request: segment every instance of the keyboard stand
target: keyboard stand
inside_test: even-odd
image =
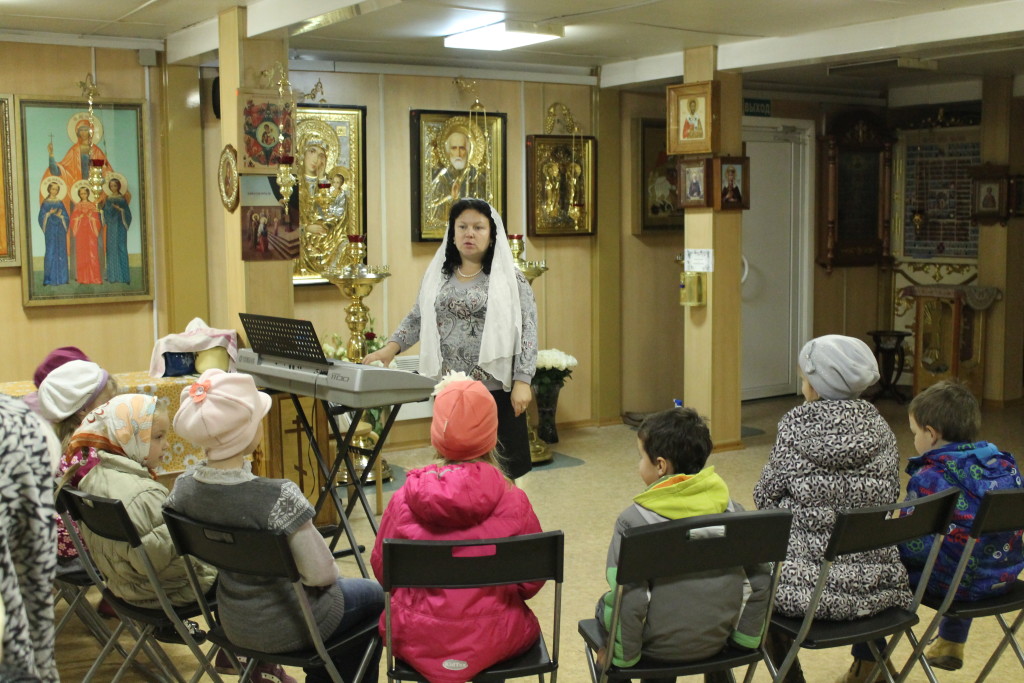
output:
[[[353,554],[363,578],[371,578],[361,554],[366,549],[358,544],[349,519],[357,503],[361,504],[375,536],[378,530],[378,526],[375,515],[365,494],[364,487],[396,418],[400,404],[391,406],[385,424],[361,474],[357,474],[351,455],[352,443],[356,429],[365,411],[363,408],[353,409],[319,399],[337,447],[337,453],[330,466],[317,441],[315,433],[296,394],[291,394],[297,417],[305,433],[324,479],[315,508],[315,515],[319,513],[328,500],[332,501],[338,513],[340,524],[328,545],[336,558]],[[344,506],[337,492],[336,478],[343,464],[347,470],[349,484],[347,501]],[[347,431],[343,435],[335,418],[344,413],[352,413],[351,422]],[[336,547],[343,533],[346,535],[350,548],[337,552]]]

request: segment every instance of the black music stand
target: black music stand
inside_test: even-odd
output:
[[[349,519],[357,501],[362,505],[375,536],[378,530],[376,519],[365,493],[364,487],[397,415],[400,405],[391,406],[387,420],[372,451],[360,450],[368,456],[367,464],[362,473],[357,473],[351,457],[352,444],[356,430],[365,410],[336,404],[319,398],[337,446],[337,453],[330,467],[318,443],[313,429],[299,400],[299,395],[290,393],[297,415],[325,481],[314,509],[318,515],[328,498],[332,500],[338,512],[341,525],[335,532],[329,546],[336,557],[353,554],[363,576],[370,577],[360,552],[366,548],[357,544]],[[251,349],[262,357],[304,367],[325,378],[331,363],[324,354],[317,335],[310,321],[244,313],[239,313]],[[342,463],[347,468],[349,484],[347,502],[343,507],[335,482]],[[335,418],[343,413],[351,413],[350,425],[345,435],[341,432]],[[334,551],[343,531],[350,544],[350,550]]]

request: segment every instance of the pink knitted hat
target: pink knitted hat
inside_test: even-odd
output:
[[[497,443],[497,407],[493,398],[480,381],[453,381],[446,385],[435,398],[430,441],[438,453],[448,460],[458,461],[471,460],[482,456],[494,449]]]
[[[49,353],[35,370],[33,380],[36,387],[38,388],[50,373],[55,369],[72,360],[81,360],[88,361],[90,360],[85,353],[78,348],[73,346],[66,346],[55,349]]]
[[[180,406],[173,420],[173,429],[182,437],[205,449],[208,461],[221,460],[243,453],[245,448],[250,444],[260,428],[261,422],[271,407],[271,398],[266,394],[257,390],[252,376],[242,373],[229,373],[214,368],[204,372],[195,383],[181,392]]]

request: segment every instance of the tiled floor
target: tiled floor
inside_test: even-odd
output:
[[[519,481],[528,494],[545,529],[562,529],[566,536],[565,584],[563,590],[561,664],[559,680],[569,683],[582,683],[588,679],[581,641],[576,631],[576,621],[593,616],[595,602],[606,588],[603,573],[608,541],[616,517],[642,486],[636,470],[635,430],[624,425],[561,431],[561,441],[552,448],[559,454],[551,465],[541,466]],[[745,449],[713,454],[710,461],[729,484],[734,499],[752,508],[751,492],[773,444],[777,420],[799,400],[794,397],[744,403],[743,424],[748,433],[764,432],[744,439]],[[1019,405],[1004,410],[985,410],[983,435],[1011,453],[1024,453],[1024,411]],[[992,619],[976,623],[968,646],[965,668],[957,672],[939,672],[941,682],[973,681],[997,638],[998,627]],[[79,680],[95,650],[87,636],[71,627],[59,639],[57,650],[64,681]],[[840,676],[850,663],[847,651],[828,650],[807,653],[801,657],[808,681],[828,683]],[[877,406],[893,427],[904,457],[914,454],[904,406],[885,400]],[[398,471],[428,463],[431,456],[429,448],[387,453],[387,459]],[[1009,651],[989,680],[998,682],[1024,680],[1024,675]],[[547,586],[533,603],[544,627],[550,629],[550,602],[553,591]],[[366,519],[356,519],[357,538],[368,545],[372,539]],[[341,560],[342,573],[349,576],[357,574],[353,559]],[[762,665],[753,680],[761,682],[770,680]],[[905,647],[897,653],[896,661],[902,664],[909,652]],[[909,681],[926,681],[922,673],[914,672]],[[180,661],[188,662],[187,651],[181,648]]]

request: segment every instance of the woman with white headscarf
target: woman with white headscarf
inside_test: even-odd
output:
[[[364,357],[363,363],[380,361],[389,366],[395,355],[420,342],[419,372],[436,379],[449,372],[460,371],[486,385],[498,405],[498,439],[503,468],[512,479],[523,475],[532,469],[525,411],[532,399],[531,382],[535,371],[537,354],[537,321],[536,304],[529,283],[515,265],[500,214],[486,201],[467,197],[454,203],[449,213],[448,230],[423,277],[416,303],[383,348]]]

